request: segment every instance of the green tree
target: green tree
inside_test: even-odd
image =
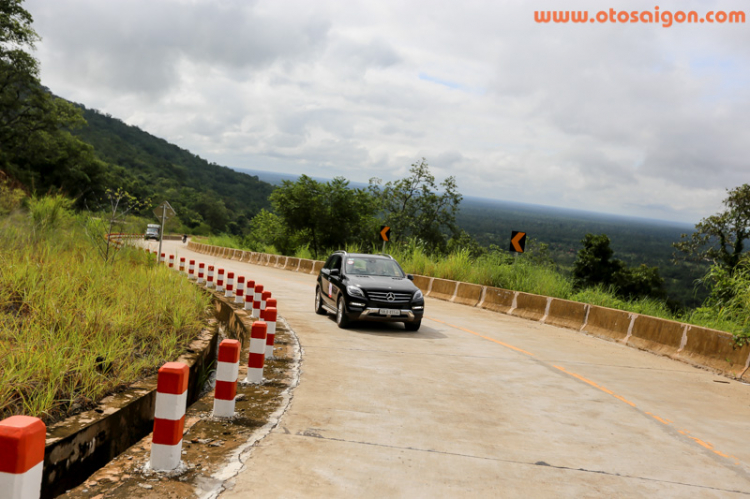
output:
[[[455,177],[449,177],[438,186],[426,160],[422,157],[421,161],[412,164],[409,177],[397,181],[387,182],[382,189],[376,189],[380,197],[387,225],[391,226],[395,236],[401,240],[414,237],[423,241],[429,249],[445,251],[449,237],[453,235],[460,238],[460,232],[455,222],[462,196],[458,191]]]
[[[373,239],[377,233],[376,228],[377,200],[370,191],[363,189],[350,189],[348,181],[339,176],[327,183],[321,183],[303,174],[296,182],[285,181],[271,194],[270,198],[275,212],[298,241],[306,240],[316,259],[323,249],[338,249],[352,243],[362,243]]]
[[[96,159],[90,146],[74,138],[67,130],[85,123],[80,112],[74,105],[53,96],[40,84],[38,63],[30,53],[39,38],[31,26],[33,17],[21,6],[22,0],[0,0],[0,168],[5,170],[13,177],[39,191],[45,191],[52,187],[61,188],[70,195],[77,196],[93,191],[99,193],[103,192],[104,176],[104,165]]]
[[[613,258],[614,252],[610,247],[610,238],[604,234],[599,235],[587,234],[581,242],[583,247],[577,254],[573,267],[573,276],[576,287],[580,288],[596,286],[598,284],[610,285],[614,284],[614,275],[625,267],[622,261]]]
[[[745,241],[750,235],[750,184],[744,184],[728,191],[728,195],[723,202],[725,209],[721,212],[703,219],[695,226],[696,230],[692,235],[682,234],[680,242],[673,243],[673,247],[682,255],[675,254],[675,260],[683,259],[695,261],[708,261],[724,266],[731,274],[737,266],[743,254]]]
[[[577,288],[593,287],[597,285],[614,286],[618,295],[627,299],[645,297],[663,299],[667,296],[664,287],[664,280],[660,277],[658,267],[649,267],[644,264],[634,268],[630,268],[620,260],[613,258],[614,252],[610,246],[610,238],[604,234],[599,235],[587,234],[582,241],[583,248],[578,251],[577,258],[574,263],[573,274],[574,283]]]

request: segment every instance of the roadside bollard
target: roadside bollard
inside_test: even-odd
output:
[[[160,258],[159,263],[164,263],[165,261],[165,255],[166,255],[165,253],[161,253],[161,257]]]
[[[219,267],[218,272],[216,285],[216,289],[219,293],[224,291],[224,269],[220,268]]]
[[[265,355],[265,348],[267,329],[267,324],[263,321],[257,321],[252,324],[248,363],[247,375],[244,383],[261,383],[263,380],[263,370]]]
[[[181,257],[179,263],[179,269],[178,269],[180,273],[185,273],[185,257]]]
[[[198,268],[198,272],[197,283],[202,285],[205,281],[204,277],[205,271],[205,264],[203,263],[199,263]]]
[[[210,289],[214,287],[215,286],[214,279],[214,266],[208,266],[208,271],[206,287]]]
[[[253,304],[254,298],[254,293],[255,281],[251,280],[247,280],[246,287],[247,289],[245,295],[245,302],[244,309],[251,311],[251,317],[252,315]]]
[[[226,286],[225,297],[232,298],[234,295],[234,272],[228,272],[227,275],[227,281]]]
[[[252,317],[258,319],[260,318],[261,298],[262,293],[264,288],[263,285],[256,284],[254,291],[254,296]]]
[[[40,419],[28,416],[16,415],[0,421],[0,487],[0,496],[12,499],[40,498],[43,470],[43,465],[45,449],[46,427]]]
[[[263,291],[261,294],[260,318],[263,319],[263,314],[266,308],[266,306],[267,300],[271,298],[271,292],[269,291]]]
[[[266,345],[265,358],[268,359],[274,359],[274,347],[276,327],[277,313],[276,308],[270,307],[264,311],[264,320],[267,325]]]
[[[213,415],[219,417],[233,417],[235,410],[235,399],[237,388],[241,344],[238,340],[226,339],[220,343],[218,357],[216,373],[216,380]]]
[[[195,278],[195,260],[190,260],[189,262],[188,279],[190,280],[194,280]]]
[[[243,276],[237,276],[237,288],[235,293],[236,297],[235,299],[235,303],[240,304],[244,303],[244,299],[245,277]]]
[[[186,406],[189,369],[186,364],[178,362],[167,362],[158,371],[156,402],[151,452],[151,468],[158,471],[172,470],[178,467],[180,463]]]
[[[170,254],[169,257],[169,268],[174,268],[175,256]]]
[[[275,298],[269,298],[266,302],[266,310],[273,307],[273,308],[277,308],[277,302]],[[261,311],[261,319],[265,320],[264,315],[265,317],[265,311]]]

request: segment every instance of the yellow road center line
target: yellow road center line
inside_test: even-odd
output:
[[[484,339],[488,340],[513,350],[524,354],[529,356],[534,357],[534,354],[519,348],[487,336],[481,334],[466,328],[451,324],[441,320],[428,317],[424,317],[430,320],[464,331],[477,336]]]

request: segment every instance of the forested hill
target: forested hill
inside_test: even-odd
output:
[[[207,161],[192,153],[144,131],[137,127],[128,125],[118,119],[78,104],[88,125],[74,130],[73,134],[93,146],[96,157],[108,164],[110,184],[119,183],[108,187],[121,187],[140,199],[150,198],[155,204],[167,199],[174,208],[181,222],[195,234],[228,231],[239,234],[253,216],[262,208],[270,206],[268,199],[273,187],[254,176],[239,172]]]

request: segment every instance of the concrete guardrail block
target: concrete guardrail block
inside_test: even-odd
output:
[[[548,304],[548,298],[544,296],[531,294],[522,292],[518,292],[516,299],[516,305],[512,312],[512,315],[538,321],[545,317]]]
[[[750,362],[750,346],[736,347],[733,336],[729,333],[691,325],[686,332],[686,341],[683,349],[678,352],[679,358],[690,363],[711,368],[738,378],[748,366]],[[750,376],[746,372],[745,380]]]
[[[675,354],[680,348],[686,325],[681,323],[676,322],[654,317],[639,315],[635,320],[630,336],[628,337],[627,344],[636,348],[647,350],[666,355]]]
[[[552,298],[547,316],[544,322],[551,325],[573,329],[580,330],[584,323],[588,305],[583,303],[575,302],[556,298]]]
[[[485,293],[484,301],[481,304],[481,308],[503,313],[508,313],[513,306],[514,299],[516,292],[500,288],[491,287],[487,287]]]
[[[628,312],[593,305],[590,306],[586,324],[582,330],[585,332],[601,338],[619,341],[624,340],[627,336],[630,326],[636,315]]]
[[[457,290],[453,302],[471,306],[476,306],[479,302],[482,296],[483,286],[469,283],[459,282]]]
[[[434,278],[432,282],[432,288],[429,295],[431,297],[449,301],[453,298],[456,293],[458,282],[456,281]]]

